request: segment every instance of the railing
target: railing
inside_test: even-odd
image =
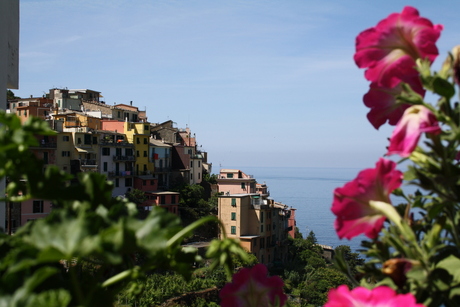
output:
[[[92,159],[82,159],[80,160],[81,166],[97,166],[97,164],[96,160]]]
[[[136,171],[135,170],[134,175],[141,176],[152,175],[152,172],[147,170],[148,171]]]
[[[107,173],[109,178],[120,177],[125,177],[132,176],[133,172],[131,171],[112,171]]]
[[[170,172],[171,170],[171,168],[169,167],[155,167],[154,172],[157,173],[166,172]]]
[[[53,142],[46,142],[44,143],[40,143],[39,146],[30,146],[33,147],[48,148],[57,148],[57,144]]]
[[[135,156],[128,156],[114,155],[113,158],[114,161],[134,161],[136,160]]]
[[[134,145],[133,144],[126,141],[116,142],[115,142],[112,140],[106,140],[102,139],[101,141],[100,139],[100,144],[104,146],[115,146],[130,147],[134,147]]]
[[[267,209],[270,207],[267,205],[262,205],[252,204],[252,209],[260,210],[261,209]]]

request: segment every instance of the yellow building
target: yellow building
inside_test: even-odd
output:
[[[87,128],[96,130],[101,129],[101,120],[98,118],[86,115],[82,113],[72,112],[70,113],[54,114],[53,117],[55,120],[59,120],[64,122],[63,128],[65,129],[70,128],[87,127]]]
[[[74,145],[73,141],[73,137],[71,132],[58,132],[57,137],[56,159],[55,164],[62,170],[69,173],[71,172],[71,159],[77,159],[77,154],[78,154],[77,150]]]
[[[153,159],[150,159],[149,154],[149,146],[150,128],[150,124],[146,122],[124,122],[124,132],[127,138],[128,142],[134,145],[134,152],[136,159],[135,165],[135,169],[136,175],[152,175],[154,170]]]

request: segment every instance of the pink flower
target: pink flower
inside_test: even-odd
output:
[[[283,291],[283,286],[284,284],[281,278],[277,276],[267,277],[267,268],[262,264],[258,264],[251,268],[243,268],[237,273],[233,275],[232,283],[227,283],[220,292],[221,306],[224,307],[245,307],[268,306],[283,306],[288,298]]]
[[[399,188],[402,182],[403,173],[395,169],[396,163],[392,161],[380,158],[375,168],[362,170],[354,180],[347,183],[342,187],[335,189],[333,202],[331,210],[337,217],[334,224],[337,233],[340,239],[345,238],[350,239],[361,234],[363,234],[372,239],[377,237],[381,229],[386,218],[383,214],[370,206],[370,201],[379,201],[391,204],[389,196],[394,189]]]
[[[398,103],[396,101],[397,96],[401,94],[402,90],[402,86],[400,84],[393,88],[387,88],[379,85],[375,82],[371,83],[369,91],[363,97],[364,104],[371,109],[367,116],[372,125],[377,129],[387,121],[391,125],[396,125],[402,116],[404,112],[410,105]],[[423,97],[425,93],[425,91],[417,74],[410,77],[405,78],[404,82],[410,85],[412,89]]]
[[[380,86],[392,88],[399,84],[407,75],[411,76],[417,73],[415,69],[415,60],[419,58],[426,59],[433,63],[438,54],[438,50],[435,44],[443,28],[443,25],[433,25],[430,20],[419,16],[419,12],[414,7],[406,6],[401,13],[393,13],[378,23],[375,27],[367,29],[359,34],[356,39],[356,51],[354,59],[358,67],[363,68],[367,68],[365,75],[366,79],[370,81],[375,82]]]
[[[426,107],[419,105],[415,105],[405,110],[403,116],[396,126],[395,130],[394,130],[390,139],[390,145],[387,154],[389,155],[394,154],[398,154],[403,157],[408,157],[413,152],[417,145],[420,137],[422,133],[440,134],[441,130],[435,115]]]
[[[357,287],[350,291],[346,285],[342,285],[337,288],[330,290],[328,297],[328,301],[323,307],[356,307],[354,306],[369,307],[424,307],[424,305],[417,303],[415,297],[411,294],[397,294],[392,288],[385,286],[380,286],[371,290],[363,287]]]

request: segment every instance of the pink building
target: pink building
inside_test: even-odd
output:
[[[220,193],[229,194],[239,194],[256,193],[256,179],[251,175],[246,174],[240,170],[236,169],[221,169],[220,173],[217,180]]]
[[[47,200],[34,199],[30,199],[21,203],[21,226],[26,224],[29,221],[46,217],[51,211],[52,205],[51,201]]]

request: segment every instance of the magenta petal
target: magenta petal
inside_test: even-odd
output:
[[[220,292],[221,306],[226,307],[234,306],[238,307],[263,306],[274,306],[276,302],[279,302],[281,307],[285,304],[287,297],[283,291],[284,284],[281,278],[274,276],[271,277],[267,276],[267,268],[262,264],[258,264],[251,268],[243,268],[237,273],[233,275],[233,279],[231,283],[227,283]]]
[[[350,291],[346,285],[342,285],[337,288],[330,290],[328,294],[328,300],[324,307],[353,307],[358,306],[379,307],[383,306],[388,307],[424,307],[424,305],[417,303],[415,297],[411,294],[398,294],[392,289],[386,286],[380,286],[373,289],[369,289],[362,287],[357,287]]]
[[[347,183],[342,187],[335,189],[331,210],[336,217],[334,227],[340,239],[345,238],[350,239],[359,235],[363,234],[372,239],[377,237],[381,229],[386,218],[369,205],[370,201],[379,201],[391,203],[389,196],[394,189],[399,188],[402,182],[402,173],[396,169],[396,163],[392,161],[381,158],[373,169],[366,169],[360,172],[355,179]]]
[[[403,157],[408,157],[415,149],[422,133],[437,134],[441,132],[438,122],[434,114],[427,108],[420,105],[409,107],[404,113],[403,116],[396,126],[390,139],[390,143],[387,154],[390,155],[397,154]]]
[[[354,60],[358,67],[367,69],[365,73],[366,78],[371,82],[375,82],[378,86],[392,88],[399,84],[407,74],[413,74],[415,62],[418,58],[427,59],[432,63],[438,55],[438,50],[435,44],[443,28],[442,25],[434,25],[427,19],[419,16],[419,12],[415,8],[406,6],[401,13],[393,13],[381,21],[374,27],[361,32],[356,39],[356,52],[354,56]]]

